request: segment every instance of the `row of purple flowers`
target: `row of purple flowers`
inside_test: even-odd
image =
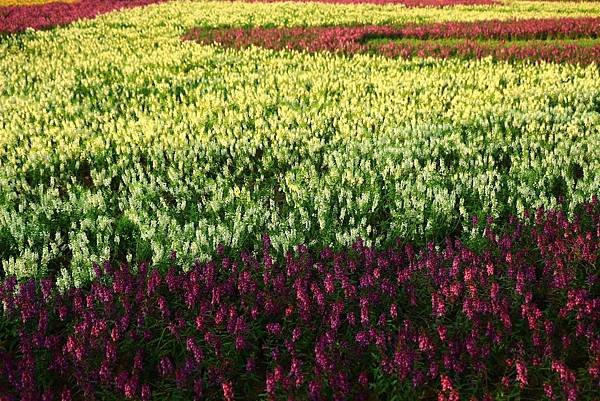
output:
[[[576,39],[596,39],[600,33],[600,18],[564,18],[540,20],[453,22],[419,25],[411,24],[403,27],[385,26],[265,28],[196,28],[187,33],[183,39],[196,41],[203,44],[217,43],[227,47],[244,48],[252,45],[276,50],[291,49],[311,52],[328,51],[348,54],[365,53],[377,53],[392,57],[447,57],[479,58],[490,56],[500,60],[523,59],[588,64],[600,61],[600,44],[577,43]],[[539,41],[530,43],[514,43],[513,40],[533,40]],[[370,41],[370,39],[389,39],[389,41]],[[445,39],[458,39],[451,42]],[[397,39],[411,39],[402,41]]]
[[[560,211],[540,211],[524,219],[509,218],[504,225],[473,221],[484,233],[467,243],[454,239],[420,248],[399,242],[385,249],[368,248],[360,240],[348,249],[311,251],[303,245],[279,260],[272,255],[269,238],[265,236],[262,251],[231,257],[221,246],[213,261],[193,264],[187,273],[179,270],[173,253],[172,266],[162,273],[143,264],[133,270],[124,264],[95,266],[97,278],[89,287],[59,292],[51,278],[20,283],[8,276],[0,284],[0,400],[149,399],[256,399],[263,393],[270,400],[348,400],[387,399],[393,394],[406,394],[406,399],[471,400],[495,400],[500,394],[552,400],[597,400],[600,396],[600,206],[596,198],[569,219]]]
[[[597,38],[600,33],[600,17],[580,17],[575,18],[524,19],[516,20],[488,20],[465,22],[456,22],[450,21],[425,24],[408,24],[401,27],[381,27],[378,33],[386,37],[392,37],[426,39],[458,38],[505,39],[546,39],[569,38]]]

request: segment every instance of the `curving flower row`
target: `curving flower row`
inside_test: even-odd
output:
[[[296,15],[298,23],[305,24],[315,18],[322,18],[329,24],[350,23],[379,23],[446,20],[464,20],[479,19],[487,15],[491,18],[512,18],[515,14],[522,18],[538,18],[562,16],[587,16],[597,14],[597,4],[590,2],[579,3],[568,1],[542,2],[533,5],[529,2],[519,2],[503,3],[492,0],[401,0],[407,8],[379,7],[384,4],[394,4],[397,0],[365,0],[358,2],[333,1],[315,2],[255,2],[251,0],[238,2],[195,1],[191,4],[187,3],[173,5],[171,9],[184,8],[191,9],[214,10],[213,15],[221,15],[215,22],[218,27],[226,18],[231,21],[225,25],[244,23],[239,18],[251,11],[253,22],[258,22],[254,17],[260,15],[262,19],[273,22],[279,18],[272,11],[284,8]],[[141,5],[161,2],[165,0],[110,0],[106,1],[94,0],[28,0],[24,1],[8,0],[0,0],[0,32],[19,32],[29,28],[40,29],[67,24],[78,19],[87,19],[114,10],[132,8]],[[458,4],[495,4],[495,7],[443,7]],[[322,10],[323,14],[314,14],[315,9]],[[290,14],[280,15],[289,21]],[[198,21],[189,20],[189,27]],[[182,17],[180,13],[176,13],[178,18]]]
[[[305,50],[311,52],[326,51],[352,54],[359,53],[378,53],[391,57],[443,57],[480,58],[490,56],[500,60],[523,59],[588,64],[600,61],[600,41],[594,41],[590,44],[566,39],[597,39],[600,32],[600,18],[538,19],[507,21],[446,22],[420,25],[410,24],[401,27],[385,26],[269,28],[194,29],[184,36],[184,40],[193,40],[206,44],[217,43],[228,47],[243,48],[252,45],[278,50],[283,49]],[[511,42],[516,41],[537,40],[533,42]],[[461,39],[450,41],[446,39]]]
[[[564,18],[504,20],[487,20],[467,22],[463,21],[454,21],[423,24],[409,24],[399,27],[383,27],[372,35],[380,35],[387,38],[443,39],[448,38],[489,39],[521,40],[538,39],[598,38],[600,34],[600,17],[583,17],[579,18]],[[368,30],[374,27],[367,27]]]
[[[159,3],[165,0],[80,0],[76,1],[66,1],[36,2],[24,5],[12,5],[0,8],[0,33],[13,33],[22,31],[28,28],[39,29],[65,25],[77,20],[95,17],[102,14],[121,9],[142,6],[155,3]]]
[[[22,6],[37,5],[51,3],[74,3],[80,0],[0,0],[0,7],[17,6]]]
[[[500,4],[500,0],[294,0],[301,3],[305,2],[310,3],[312,2],[338,4],[375,4],[379,5],[394,4],[403,5],[407,7],[448,7],[460,5],[466,5],[470,6],[475,5],[491,5]],[[248,2],[261,2],[272,3],[284,1],[289,1],[287,0],[242,0]]]
[[[403,243],[379,251],[360,242],[337,251],[327,248],[315,253],[304,246],[280,259],[272,256],[269,237],[264,237],[260,256],[247,252],[231,258],[221,246],[214,261],[194,264],[186,273],[175,267],[177,258],[171,254],[171,267],[163,274],[142,264],[135,274],[126,264],[95,266],[96,281],[88,287],[59,292],[50,278],[18,284],[12,276],[0,284],[2,330],[0,356],[0,400],[91,399],[99,395],[132,399],[258,399],[262,394],[268,400],[353,400],[386,399],[394,395],[400,399],[483,400],[505,399],[503,394],[550,400],[596,400],[600,383],[600,210],[597,199],[584,205],[571,221],[561,212],[540,210],[528,220],[509,219],[502,229],[494,230],[490,220],[472,224],[484,227],[484,235],[467,244],[452,238],[420,249]]]

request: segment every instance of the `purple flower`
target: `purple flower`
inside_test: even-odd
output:
[[[361,371],[359,374],[358,379],[359,384],[364,387],[367,387],[369,383],[368,375],[365,371]]]
[[[364,347],[366,347],[370,345],[371,340],[370,335],[368,331],[360,331],[356,334],[355,338],[356,342],[360,345]]]
[[[192,338],[188,338],[186,343],[187,349],[188,351],[192,353],[193,356],[196,363],[200,364],[202,362],[203,358],[203,353],[201,348],[197,345],[196,341]]]
[[[171,361],[169,357],[163,356],[160,360],[158,369],[161,376],[167,376],[172,374],[174,369]]]
[[[313,380],[309,382],[309,395],[311,400],[320,400],[321,398],[321,393],[322,389],[321,382],[314,380]]]
[[[149,401],[151,396],[151,390],[149,385],[145,383],[141,386],[141,397],[142,401]]]
[[[280,336],[282,331],[282,329],[281,324],[277,323],[268,323],[267,325],[266,323],[266,328],[269,333],[275,336]]]
[[[202,379],[198,378],[194,380],[193,388],[195,397],[195,399],[200,399],[203,395],[203,391],[204,387]]]
[[[519,383],[521,389],[525,388],[528,384],[528,379],[527,375],[528,371],[526,366],[522,360],[518,360],[515,362],[517,373],[517,380]]]
[[[139,386],[139,380],[137,376],[133,374],[125,384],[124,389],[124,393],[126,397],[127,398],[131,399],[135,397]]]
[[[61,401],[72,401],[72,397],[70,389],[66,388],[64,388],[61,394]]]

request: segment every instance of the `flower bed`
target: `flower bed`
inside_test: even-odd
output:
[[[29,28],[37,29],[48,28],[67,24],[80,19],[88,18],[92,18],[98,15],[121,9],[141,6],[160,2],[165,0],[80,0],[76,2],[48,2],[41,4],[16,5],[0,8],[0,32],[9,33],[19,32]]]
[[[582,207],[571,221],[561,212],[540,210],[528,220],[509,219],[502,229],[494,230],[490,221],[472,224],[484,227],[484,235],[467,244],[453,238],[421,249],[402,243],[380,251],[365,246],[360,241],[347,249],[313,252],[302,246],[281,260],[272,257],[269,238],[264,237],[261,257],[245,252],[233,259],[220,248],[214,261],[195,264],[186,274],[180,270],[174,253],[166,275],[141,265],[135,274],[127,265],[95,267],[96,281],[90,286],[60,294],[49,279],[18,284],[10,277],[0,285],[3,329],[1,337],[0,399],[43,400],[109,395],[143,400],[179,397],[190,399],[257,399],[263,393],[269,400],[284,399],[312,400],[387,399],[394,394],[402,399],[489,400],[507,393],[539,399],[594,400],[600,379],[600,207],[596,199]]]
[[[403,5],[407,7],[447,7],[461,5],[489,5],[500,4],[500,0],[295,0],[295,1],[308,3],[313,2],[337,4],[376,4],[380,5],[395,4]],[[290,1],[288,0],[242,0],[249,2],[262,2],[271,3],[285,1]]]
[[[176,250],[183,264],[209,260],[219,242],[239,250],[259,248],[262,233],[268,232],[279,256],[296,244],[349,246],[358,236],[370,245],[387,246],[399,237],[415,242],[469,234],[469,217],[491,215],[500,219],[528,208],[556,207],[561,198],[566,212],[600,191],[600,147],[598,143],[598,70],[592,66],[452,60],[391,60],[380,57],[342,57],[325,53],[307,54],[250,49],[238,51],[180,41],[186,30],[201,22],[206,26],[285,25],[383,24],[395,21],[413,25],[423,19],[500,18],[502,8],[477,9],[466,15],[456,9],[399,9],[375,6],[281,3],[167,2],[156,6],[130,9],[48,32],[5,36],[0,41],[0,66],[0,130],[0,261],[2,273],[24,279],[58,275],[62,287],[83,286],[94,278],[91,261],[113,260],[167,264],[169,251]],[[523,15],[576,15],[594,10],[589,4],[566,6],[550,3],[511,6]]]
[[[598,401],[600,374],[599,306],[600,206],[594,196],[600,194],[600,72],[596,66],[567,63],[500,62],[493,60],[398,58],[266,50],[250,46],[238,50],[180,40],[195,25],[212,34],[225,27],[238,28],[240,43],[254,29],[272,41],[286,43],[272,27],[301,27],[312,35],[324,26],[379,26],[372,35],[351,37],[352,27],[330,32],[327,43],[334,51],[345,34],[347,46],[365,46],[367,54],[387,45],[476,43],[495,46],[504,40],[515,46],[593,45],[597,39],[595,19],[565,20],[599,14],[600,3],[509,2],[490,6],[431,8],[354,4],[225,2],[200,0],[166,2],[150,7],[131,8],[43,32],[1,35],[0,47],[0,400],[215,400],[512,401]],[[552,18],[558,21],[497,22],[517,15],[521,18]]]
[[[443,57],[480,58],[490,56],[502,60],[521,59],[588,64],[600,61],[600,41],[589,44],[564,39],[597,39],[600,32],[600,18],[563,19],[502,21],[450,22],[420,25],[410,24],[402,27],[380,26],[345,27],[276,28],[194,29],[184,36],[184,40],[194,40],[205,44],[216,43],[230,47],[243,48],[252,45],[278,50],[283,49],[305,50],[311,52],[324,51],[350,53],[377,53],[392,57]],[[513,41],[544,40],[543,43],[513,43]],[[464,39],[452,41],[442,41],[438,39]],[[409,41],[399,41],[399,39],[416,39]],[[372,39],[380,39],[372,44]],[[490,39],[497,40],[490,44]]]
[[[409,24],[399,27],[382,27],[376,32],[366,32],[367,37],[380,35],[387,38],[411,38],[424,40],[429,39],[459,38],[476,39],[501,39],[510,40],[588,38],[597,38],[600,34],[600,17],[585,17],[579,18],[524,19],[514,20],[488,20],[468,22],[442,22],[427,24]],[[375,27],[367,27],[366,30],[375,29]]]

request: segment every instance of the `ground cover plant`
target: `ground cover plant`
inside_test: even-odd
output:
[[[594,400],[600,399],[598,318],[600,143],[600,73],[597,60],[599,2],[499,2],[479,5],[446,3],[358,4],[351,2],[91,1],[0,9],[0,375],[0,400],[246,399],[399,400]],[[450,47],[463,49],[465,54],[442,54]],[[512,49],[511,57],[501,57],[500,49]]]

